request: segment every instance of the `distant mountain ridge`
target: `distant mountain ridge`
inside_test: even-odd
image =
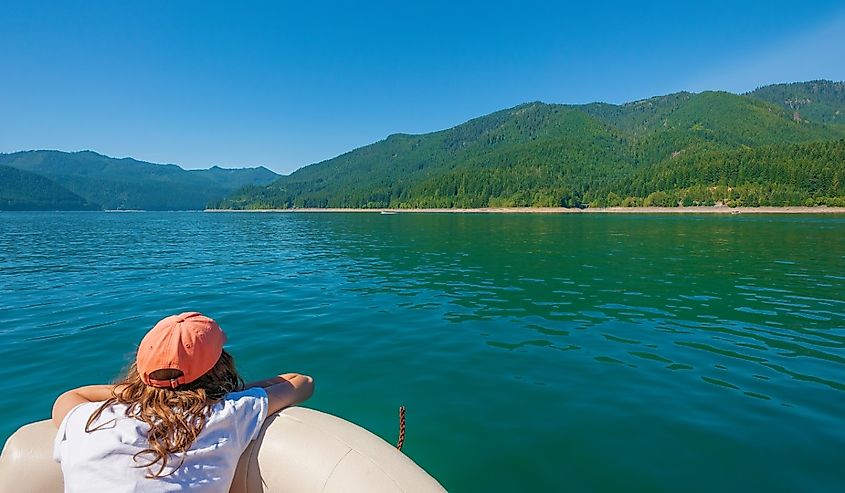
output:
[[[572,105],[529,103],[476,118],[452,128],[421,135],[398,134],[322,162],[306,166],[263,187],[247,186],[216,205],[221,208],[382,207],[449,207],[659,205],[723,203],[768,205],[845,204],[845,166],[841,151],[845,144],[845,127],[838,119],[845,102],[842,82],[814,81],[763,87],[744,95],[716,91],[676,93],[618,105],[603,103]],[[661,178],[669,175],[685,179],[669,183]],[[716,163],[733,163],[731,171]],[[818,171],[815,177],[808,177],[806,169]],[[709,170],[699,178],[689,173]]]
[[[0,210],[99,210],[99,205],[90,203],[81,197],[58,185],[54,182],[39,175],[7,166],[0,165]]]
[[[128,158],[119,159],[106,156],[91,151],[69,152],[45,150],[0,154],[0,164],[43,177],[83,199],[88,204],[94,204],[104,209],[185,210],[201,210],[210,202],[218,201],[234,190],[249,185],[263,185],[274,181],[279,175],[263,167],[239,169],[224,169],[216,166],[205,170],[186,170],[172,164],[155,164]]]
[[[0,155],[0,166],[11,167],[0,172],[0,208],[91,209],[197,210],[207,207],[240,209],[322,207],[358,207],[371,208],[557,206],[572,207],[630,205],[694,205],[720,203],[732,205],[845,205],[845,82],[813,81],[765,86],[741,95],[718,91],[675,93],[622,104],[594,103],[579,105],[528,103],[482,116],[445,130],[419,135],[398,134],[280,177],[266,168],[185,170],[175,165],[154,164],[129,158],[117,159],[92,152],[26,151]]]

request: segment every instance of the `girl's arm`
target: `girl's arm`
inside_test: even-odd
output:
[[[77,405],[89,402],[97,402],[104,401],[114,396],[115,385],[89,385],[70,390],[64,393],[57,398],[53,406],[52,413],[52,420],[58,428],[67,414]]]
[[[254,387],[261,387],[265,389],[268,395],[268,414],[272,414],[283,409],[300,403],[306,400],[313,394],[314,388],[314,381],[312,377],[295,373],[287,373],[263,380],[250,383],[246,385],[247,388]]]

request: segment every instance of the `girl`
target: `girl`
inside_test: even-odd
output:
[[[53,456],[61,462],[66,492],[168,492],[172,491],[225,492],[229,490],[240,455],[252,440],[256,438],[266,417],[284,408],[298,404],[311,396],[314,385],[312,377],[296,374],[285,374],[244,386],[231,356],[222,349],[227,337],[215,321],[197,312],[188,312],[164,318],[149,331],[140,344],[135,361],[124,380],[115,385],[96,385],[81,387],[64,393],[55,401],[52,418],[58,429]]]

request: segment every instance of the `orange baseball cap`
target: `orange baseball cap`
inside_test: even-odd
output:
[[[194,381],[213,368],[221,356],[226,335],[214,320],[197,312],[186,312],[167,317],[158,322],[142,339],[136,357],[136,366],[142,380],[145,384],[156,387],[174,388]],[[182,371],[182,375],[175,379],[161,380],[150,378],[151,373],[163,369],[173,369]]]

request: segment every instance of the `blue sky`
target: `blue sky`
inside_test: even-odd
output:
[[[531,2],[315,2],[63,1],[49,2],[0,0],[0,153],[30,149],[93,150],[109,155],[178,164],[186,168],[264,166],[283,174],[397,133],[423,133],[450,127],[471,118],[528,101],[579,103],[598,101],[619,103],[677,91],[719,89],[740,93],[768,83],[817,79],[845,80],[845,5],[841,1],[767,2]]]

